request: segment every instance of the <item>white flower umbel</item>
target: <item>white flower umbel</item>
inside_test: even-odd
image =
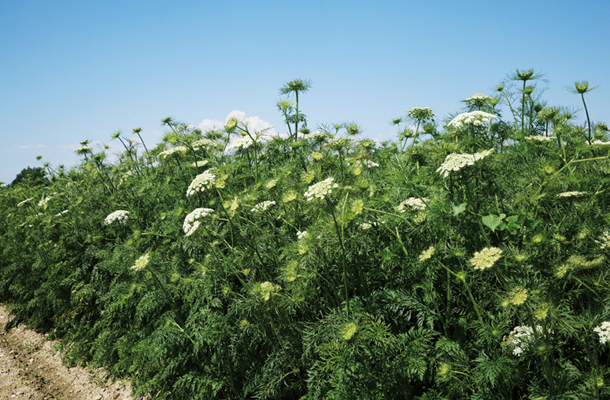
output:
[[[264,301],[269,301],[269,298],[270,300],[272,294],[282,289],[279,285],[278,285],[267,281],[255,286],[255,293],[263,298]]]
[[[368,168],[379,167],[379,164],[372,161],[370,160],[364,159],[362,160],[357,160],[354,164],[354,165],[359,166],[365,166]]]
[[[250,147],[254,144],[254,139],[258,143],[269,140],[271,138],[262,131],[248,134],[242,137],[237,139],[227,146],[226,150],[228,151],[234,149],[246,149]]]
[[[39,201],[38,205],[39,207],[43,207],[48,204],[49,201],[51,200],[52,196],[47,196]]]
[[[29,198],[27,199],[26,199],[17,204],[17,207],[20,207],[33,199],[34,198]]]
[[[214,169],[208,169],[208,170],[196,176],[191,183],[188,188],[186,194],[187,196],[191,196],[198,192],[201,192],[212,187],[213,183],[214,185],[215,174],[213,173]]]
[[[402,202],[397,208],[398,211],[402,213],[406,212],[408,208],[414,210],[422,210],[426,209],[426,204],[424,203],[429,201],[429,200],[425,198],[422,199],[418,198],[412,197]]]
[[[489,123],[493,119],[498,117],[493,114],[488,113],[481,111],[473,111],[471,112],[463,113],[458,115],[451,120],[448,124],[448,126],[451,126],[457,129],[462,129],[465,125],[476,126],[481,126],[486,123]]]
[[[315,199],[319,199],[323,200],[326,196],[331,194],[333,188],[337,188],[338,184],[334,183],[334,177],[330,177],[322,181],[310,186],[304,195],[306,197],[307,201],[311,201]]]
[[[298,240],[301,240],[305,238],[309,235],[307,231],[299,231],[298,230],[297,235]]]
[[[200,161],[196,161],[191,164],[192,167],[202,167],[208,164],[209,161],[207,160],[198,160]]]
[[[171,148],[160,153],[159,156],[159,157],[166,158],[171,155],[175,153],[184,153],[188,150],[187,147],[183,146],[178,146]]]
[[[121,224],[125,223],[128,219],[129,212],[124,210],[117,210],[106,217],[104,221],[104,225],[110,225],[115,223],[119,223]]]
[[[421,263],[422,262],[431,258],[433,255],[435,251],[435,250],[434,246],[430,246],[427,250],[424,250],[421,254],[418,259]]]
[[[601,326],[599,326],[593,329],[599,335],[599,339],[601,344],[606,344],[609,340],[610,342],[610,322],[608,321],[604,321],[606,322],[602,322]]]
[[[192,146],[194,150],[198,150],[201,148],[212,148],[216,147],[216,143],[215,142],[211,140],[206,138],[202,138],[202,139],[197,140],[192,143]]]
[[[557,197],[576,197],[580,196],[585,195],[588,193],[586,192],[575,191],[572,191],[568,192],[564,192],[557,195]]]
[[[595,241],[600,245],[600,249],[604,250],[610,248],[610,232],[606,230],[602,234],[599,241]]]
[[[140,271],[144,269],[148,265],[150,257],[149,253],[146,253],[140,257],[136,260],[134,265],[130,268],[136,271]]]
[[[495,150],[496,149],[493,148],[479,152],[473,154],[473,156],[475,160],[476,161],[480,160],[492,154]]]
[[[526,350],[527,350],[533,338],[534,333],[532,328],[528,326],[517,326],[510,332],[508,336],[504,338],[504,344],[512,349],[512,353],[517,356],[520,356]],[[541,326],[536,326],[536,331],[541,333],[542,329]]]
[[[74,150],[75,153],[80,154],[84,154],[91,153],[93,149],[94,148],[87,146],[82,146]]]
[[[474,165],[475,162],[480,160],[484,158],[493,153],[494,149],[490,149],[473,154],[469,154],[465,153],[464,154],[452,153],[447,156],[445,160],[441,165],[436,171],[442,174],[444,178],[447,178],[452,171],[458,171],[465,167],[465,166]]]
[[[264,201],[260,203],[259,203],[252,208],[251,211],[251,212],[256,213],[260,212],[265,211],[270,207],[273,205],[277,204],[276,203],[275,201]]]
[[[556,140],[556,138],[551,136],[528,136],[524,137],[525,140],[535,142],[548,142]]]
[[[183,225],[183,230],[187,237],[193,234],[201,224],[201,219],[209,215],[215,211],[213,209],[205,208],[197,208],[190,213],[186,216]]]
[[[486,247],[480,251],[475,253],[473,257],[470,261],[474,268],[475,269],[484,270],[492,267],[496,261],[500,258],[502,254],[502,250],[498,248],[494,247]]]
[[[464,102],[469,103],[486,102],[491,102],[492,99],[493,98],[484,94],[476,94],[468,98],[461,101]]]

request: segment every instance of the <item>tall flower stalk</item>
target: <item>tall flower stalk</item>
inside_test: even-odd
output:
[[[592,132],[591,123],[589,115],[587,106],[585,101],[584,94],[589,92],[597,88],[597,86],[589,87],[589,81],[583,81],[579,82],[575,82],[574,87],[570,89],[571,93],[580,94],[586,114],[588,127],[588,143],[591,144],[592,138]]]
[[[287,114],[288,106],[280,109],[284,111],[284,115],[288,117],[287,122],[288,124],[291,119],[294,124],[294,130],[292,133],[292,140],[296,142],[299,129],[299,122],[305,122],[305,116],[300,113],[299,104],[299,93],[306,93],[311,87],[311,81],[307,80],[300,79],[296,79],[285,84],[280,90],[280,95],[287,95],[294,94],[295,98],[295,114],[291,116]],[[279,108],[279,102],[278,105]]]

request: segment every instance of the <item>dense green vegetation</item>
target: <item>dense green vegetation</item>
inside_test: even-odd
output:
[[[68,361],[109,366],[116,375],[131,377],[138,392],[169,399],[429,399],[608,398],[609,390],[610,287],[609,146],[605,124],[578,125],[568,110],[547,105],[540,97],[533,71],[515,71],[493,96],[476,95],[464,100],[464,112],[440,125],[430,109],[416,107],[395,121],[398,141],[379,143],[362,137],[356,124],[331,125],[311,133],[298,101],[312,84],[298,79],[282,87],[278,108],[286,120],[287,135],[273,137],[251,130],[243,120],[229,119],[224,129],[203,132],[168,118],[162,121],[168,129],[162,143],[150,149],[117,133],[111,136],[126,146],[118,161],[108,163],[105,151],[95,152],[86,142],[77,150],[83,161],[70,171],[45,165],[49,185],[22,184],[0,189],[1,236],[0,297],[20,320],[63,339]],[[591,89],[584,81],[573,86],[582,97]]]

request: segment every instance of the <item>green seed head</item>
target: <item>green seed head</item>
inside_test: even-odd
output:
[[[516,71],[517,77],[520,80],[524,81],[524,82],[531,79],[533,75],[534,72],[532,68],[531,70],[525,71]]]

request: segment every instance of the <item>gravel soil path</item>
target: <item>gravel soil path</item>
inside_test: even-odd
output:
[[[55,399],[59,400],[70,399],[93,400],[112,399],[131,400],[131,388],[128,382],[111,382],[103,369],[89,370],[78,367],[69,368],[62,365],[61,354],[52,348],[58,342],[49,342],[45,336],[28,329],[22,324],[5,332],[4,328],[10,317],[5,307],[0,304],[0,400],[9,399]]]

